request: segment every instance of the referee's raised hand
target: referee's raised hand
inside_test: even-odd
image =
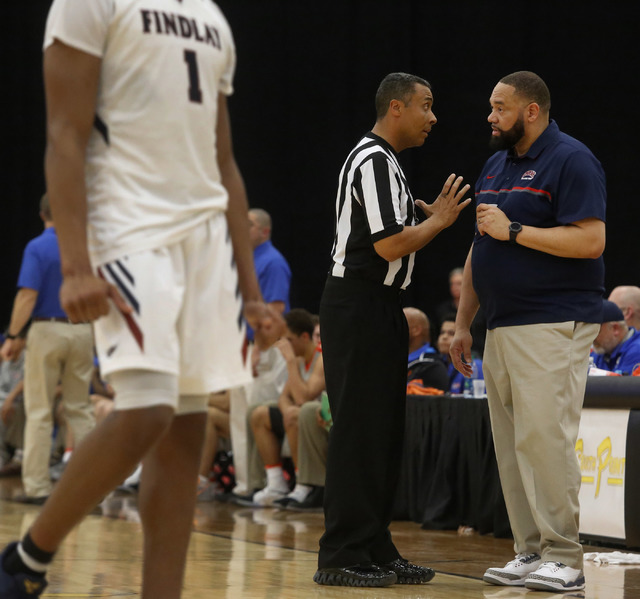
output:
[[[453,224],[462,210],[471,202],[471,198],[462,199],[469,189],[471,185],[467,184],[460,188],[463,178],[452,173],[446,180],[441,192],[433,203],[427,204],[421,200],[416,200],[415,204],[424,212],[427,217],[436,219],[445,228]]]

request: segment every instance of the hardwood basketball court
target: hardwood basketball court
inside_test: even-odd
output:
[[[558,594],[488,585],[481,580],[486,567],[504,564],[513,557],[512,541],[474,534],[462,536],[455,531],[428,531],[411,522],[396,522],[391,526],[395,541],[402,554],[413,561],[433,567],[438,573],[430,583],[418,586],[398,585],[381,589],[367,589],[319,586],[311,580],[316,568],[317,545],[323,526],[323,515],[264,509],[243,508],[225,503],[198,503],[194,521],[183,599],[332,599],[336,598],[389,599],[489,599],[548,599],[554,597],[580,597],[586,599],[640,599],[640,565],[606,566],[585,563],[586,591]],[[134,495],[110,497],[68,537],[57,555],[48,577],[49,583],[44,598],[139,597],[141,562],[141,531]],[[22,491],[19,477],[0,479],[0,544],[18,538],[26,531],[38,512],[38,507],[13,502],[9,499]],[[612,551],[604,548],[586,548],[587,551]]]

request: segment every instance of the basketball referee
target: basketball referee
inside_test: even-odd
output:
[[[395,72],[382,80],[375,98],[377,120],[372,131],[366,134],[349,154],[340,174],[336,206],[337,225],[332,253],[333,261],[321,302],[320,315],[326,383],[334,423],[329,442],[325,496],[325,532],[320,541],[319,567],[313,579],[319,584],[349,586],[387,586],[394,583],[414,584],[430,581],[434,570],[409,563],[398,554],[388,529],[398,477],[404,431],[408,341],[408,329],[401,302],[402,291],[410,284],[415,252],[430,242],[439,232],[451,225],[471,199],[460,202],[470,185],[460,188],[463,178],[450,175],[437,199],[431,205],[413,199],[397,156],[405,148],[421,146],[437,121],[432,109],[433,97],[430,83],[416,76]],[[415,214],[416,205],[429,217],[417,225]]]

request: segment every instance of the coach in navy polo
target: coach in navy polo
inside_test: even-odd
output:
[[[91,324],[71,324],[60,304],[59,293],[62,280],[58,242],[46,193],[40,202],[40,215],[46,228],[42,234],[29,242],[25,249],[18,281],[18,289],[5,342],[2,348],[2,357],[12,359],[22,348],[16,338],[31,318],[32,322],[28,333],[25,359],[24,396],[26,419],[22,474],[25,503],[43,503],[50,492],[49,461],[51,449],[52,413],[56,385],[61,381],[66,420],[77,444],[94,425],[89,395],[89,384],[93,368],[93,338]]]
[[[501,481],[515,542],[516,558],[503,567],[487,569],[483,579],[489,583],[552,591],[584,588],[583,555],[578,536],[580,470],[574,449],[586,383],[589,350],[602,321],[606,198],[604,173],[599,162],[584,144],[561,132],[549,117],[550,97],[546,84],[534,73],[522,71],[504,77],[493,90],[490,101],[491,146],[498,151],[487,162],[476,184],[477,230],[465,268],[455,336],[450,349],[453,365],[468,376],[471,346],[470,324],[479,304],[483,306],[488,328],[484,356],[484,370],[495,446]]]

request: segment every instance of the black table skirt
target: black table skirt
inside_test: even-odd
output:
[[[399,484],[394,509],[394,519],[418,521],[425,529],[456,530],[461,524],[472,527],[482,534],[492,533],[497,537],[510,537],[511,533],[499,479],[492,438],[487,399],[472,399],[444,396],[408,396],[404,453]]]

